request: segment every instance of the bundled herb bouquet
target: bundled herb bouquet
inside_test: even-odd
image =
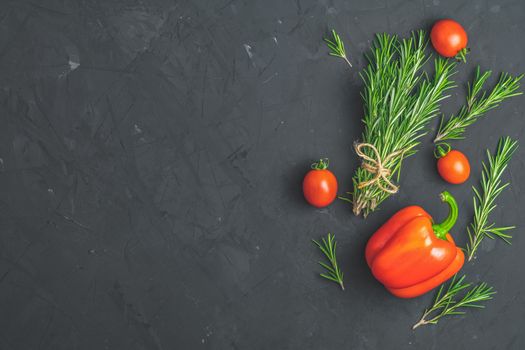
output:
[[[356,153],[362,160],[362,165],[356,172],[353,178],[354,191],[350,193],[354,214],[366,216],[373,211],[387,198],[398,191],[398,186],[393,182],[399,179],[403,159],[416,153],[420,138],[427,133],[427,124],[439,114],[439,103],[448,97],[447,91],[455,85],[452,79],[456,62],[439,57],[434,59],[434,72],[431,78],[422,69],[430,56],[425,53],[427,39],[423,31],[418,31],[407,39],[399,39],[396,35],[378,34],[368,57],[369,64],[361,74],[364,84],[362,95],[364,106],[364,114],[363,121],[365,126],[361,141],[354,144]]]

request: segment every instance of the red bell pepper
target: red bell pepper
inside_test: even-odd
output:
[[[369,240],[366,247],[366,260],[373,274],[393,295],[403,298],[413,298],[425,293],[445,282],[460,270],[464,262],[464,254],[455,244],[449,232],[457,220],[458,212],[457,203],[449,192],[443,192],[440,196],[442,201],[448,204],[450,208],[450,212],[447,218],[441,224],[433,224],[432,218],[425,210],[418,206],[410,206],[400,210],[378,229]]]

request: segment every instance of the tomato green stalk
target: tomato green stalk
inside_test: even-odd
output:
[[[316,170],[326,170],[329,166],[329,160],[328,158],[324,158],[322,159],[321,159],[317,162],[312,163],[311,165],[311,169]]]
[[[465,47],[466,48],[461,49],[455,56],[455,58],[456,60],[461,62],[466,63],[466,56],[469,52],[470,54],[470,49]]]
[[[434,156],[438,159],[443,157],[448,154],[451,150],[451,146],[447,143],[441,143],[437,145],[434,151]]]

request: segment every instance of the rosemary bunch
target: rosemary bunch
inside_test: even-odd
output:
[[[451,78],[454,73],[455,61],[438,58],[434,61],[435,75],[431,78],[421,69],[430,57],[424,53],[427,42],[424,30],[412,34],[410,38],[400,39],[396,36],[385,34],[377,35],[370,54],[367,58],[369,63],[361,74],[364,84],[362,95],[364,103],[364,119],[365,128],[362,137],[362,144],[375,147],[362,149],[363,162],[366,158],[376,160],[371,163],[365,164],[357,170],[353,178],[354,189],[349,200],[353,203],[353,211],[355,215],[364,214],[364,216],[375,210],[380,203],[397,191],[397,187],[391,183],[393,179],[399,180],[401,165],[403,159],[415,153],[420,138],[427,132],[426,128],[430,120],[438,114],[440,101],[446,98],[445,92],[455,85]]]
[[[492,90],[488,93],[482,90],[485,83],[492,73],[490,70],[481,74],[479,65],[476,70],[472,85],[468,83],[467,102],[460,110],[458,114],[450,117],[446,122],[442,118],[434,143],[442,142],[446,140],[463,139],[466,127],[472,124],[491,109],[495,108],[504,100],[514,96],[523,94],[517,90],[520,88],[520,81],[524,75],[513,77],[506,73],[502,73],[497,83]]]
[[[506,232],[514,228],[514,226],[502,227],[496,227],[494,223],[489,223],[489,215],[496,207],[495,201],[499,195],[510,183],[502,183],[501,177],[518,145],[517,141],[513,140],[509,137],[500,138],[495,156],[490,154],[487,149],[488,165],[483,161],[483,166],[480,191],[473,186],[474,196],[473,202],[474,206],[474,216],[473,221],[467,229],[469,240],[467,244],[467,254],[469,262],[473,258],[477,249],[485,237],[492,239],[499,237],[509,244],[511,236]]]
[[[458,315],[466,314],[461,308],[485,308],[480,302],[492,299],[492,297],[496,292],[484,282],[474,286],[470,283],[464,283],[465,275],[457,280],[455,274],[446,291],[444,291],[444,283],[439,289],[432,306],[424,311],[422,318],[413,326],[413,329],[426,324],[436,324],[443,316]],[[459,300],[457,299],[458,293],[470,288],[471,289]]]

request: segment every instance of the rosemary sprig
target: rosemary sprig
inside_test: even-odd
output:
[[[495,223],[489,223],[489,215],[496,207],[495,201],[499,195],[510,183],[502,183],[501,177],[518,145],[517,141],[513,140],[509,137],[503,137],[499,141],[495,156],[491,154],[487,149],[488,166],[484,161],[482,170],[481,187],[480,191],[473,186],[474,196],[473,200],[474,208],[474,216],[473,221],[467,229],[469,240],[467,244],[467,253],[469,262],[473,258],[477,249],[485,237],[492,239],[498,237],[510,244],[511,235],[506,232],[516,227],[512,226],[502,227],[495,227]]]
[[[329,261],[330,265],[320,261],[318,263],[328,271],[325,273],[321,273],[320,276],[336,283],[338,283],[342,290],[344,290],[343,277],[343,273],[338,266],[336,258],[336,249],[337,243],[335,240],[335,236],[329,233],[326,239],[322,238],[320,242],[313,240],[311,241],[316,245],[317,245]]]
[[[445,292],[443,283],[438,291],[433,304],[430,308],[426,309],[421,318],[413,327],[413,330],[420,326],[428,324],[436,324],[443,316],[458,315],[462,315],[466,313],[461,308],[485,308],[480,302],[490,300],[495,293],[492,287],[483,282],[472,287],[472,283],[464,283],[465,275],[458,279],[455,275]],[[459,300],[457,299],[458,293],[470,288],[471,289]]]
[[[351,68],[353,66],[352,65],[347,57],[345,49],[344,44],[335,30],[332,29],[331,34],[332,32],[333,39],[331,40],[327,38],[323,38],[327,45],[330,50],[330,55],[344,59],[348,64]]]
[[[437,57],[434,62],[435,75],[431,78],[421,69],[430,57],[425,52],[427,41],[424,30],[412,34],[411,38],[401,39],[396,36],[385,34],[376,35],[371,54],[367,56],[369,63],[361,74],[364,84],[362,95],[364,103],[364,119],[365,128],[362,137],[362,142],[375,146],[382,161],[387,157],[387,162],[382,162],[383,172],[389,180],[394,179],[399,180],[402,160],[415,153],[420,138],[428,132],[427,125],[439,113],[439,103],[448,96],[444,94],[455,85],[451,79],[456,62]],[[366,216],[392,194],[381,189],[383,182],[375,182],[363,188],[362,184],[372,180],[377,176],[361,166],[353,177],[354,190],[350,194],[355,216],[362,213]],[[368,157],[377,158],[370,147],[365,150]]]
[[[492,73],[490,70],[480,73],[479,65],[476,70],[472,85],[468,83],[467,103],[462,107],[457,115],[452,115],[446,122],[442,118],[434,143],[442,142],[446,140],[463,139],[466,127],[472,124],[490,110],[497,107],[503,101],[511,97],[523,94],[517,90],[520,88],[520,81],[524,76],[513,77],[506,73],[502,73],[497,83],[492,90],[488,93],[482,90],[485,83]]]

